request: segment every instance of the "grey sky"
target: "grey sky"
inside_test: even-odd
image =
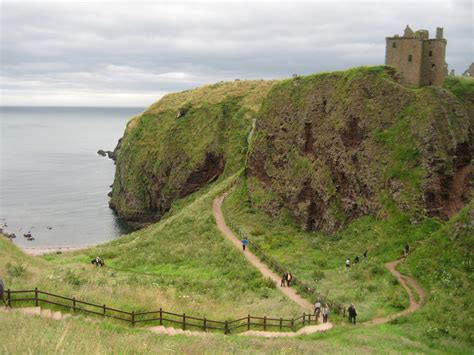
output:
[[[73,2],[57,1],[43,2],[1,1],[1,101],[2,105],[146,106],[151,104],[164,94],[222,80],[290,77],[292,73],[305,74],[322,71],[342,69],[361,65],[384,64],[385,37],[401,33],[407,23],[414,29],[426,28],[432,37],[437,26],[444,27],[447,40],[447,63],[459,73],[463,72],[473,60],[473,1],[440,0],[436,1],[377,1],[249,2],[143,2],[91,1]]]

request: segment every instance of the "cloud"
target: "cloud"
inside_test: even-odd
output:
[[[447,62],[460,74],[472,61],[472,1],[412,1],[398,0],[379,2],[358,1],[270,2],[135,2],[86,1],[78,2],[41,2],[5,1],[1,3],[0,34],[1,64],[0,68],[2,105],[89,105],[121,105],[143,106],[151,103],[167,92],[181,90],[221,80],[289,77],[293,73],[305,74],[314,72],[341,69],[359,65],[382,64],[384,60],[385,37],[401,32],[408,22],[414,29],[425,28],[433,32],[437,26],[444,26],[448,41]]]

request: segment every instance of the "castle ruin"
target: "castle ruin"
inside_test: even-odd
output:
[[[386,37],[386,51],[385,64],[399,69],[402,75],[402,79],[404,83],[418,87],[430,85],[434,85],[441,86],[444,80],[445,74],[445,52],[447,41],[443,37],[443,28],[438,27],[436,30],[436,38],[430,40],[428,30],[419,30],[415,32],[407,25],[404,32],[403,36],[395,35],[392,37]]]

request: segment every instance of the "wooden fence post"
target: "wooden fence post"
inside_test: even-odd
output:
[[[7,289],[7,303],[8,307],[12,308],[11,307],[11,293],[10,289]]]
[[[305,312],[303,312],[303,327],[305,324]]]
[[[291,328],[293,332],[294,330],[294,318],[292,318],[291,321]]]
[[[104,303],[103,308],[103,316],[105,316],[106,312],[106,306]]]
[[[203,322],[204,331],[206,332],[207,331],[206,327],[207,329],[207,320],[205,316]]]
[[[135,324],[135,311],[132,311],[131,316],[131,318],[132,326],[136,325]]]
[[[247,320],[247,330],[250,330],[250,317],[251,319],[250,315],[248,315]]]
[[[35,306],[37,307],[39,306],[38,295],[38,290],[39,289],[35,288]]]
[[[73,311],[75,314],[76,310],[76,299],[77,298],[73,297]]]
[[[163,314],[162,314],[163,312],[161,307],[159,312],[160,318],[160,325],[163,325]]]
[[[228,323],[227,319],[225,322],[225,333],[226,335],[229,334]]]
[[[282,330],[282,318],[280,318],[279,329]]]
[[[264,331],[266,331],[266,316],[264,316],[263,323]]]
[[[183,330],[186,330],[186,316],[184,312],[183,315]]]

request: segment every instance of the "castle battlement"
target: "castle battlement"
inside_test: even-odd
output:
[[[447,41],[443,37],[443,28],[438,27],[436,31],[436,37],[430,40],[428,30],[419,30],[415,32],[407,25],[402,36],[396,35],[392,37],[386,37],[386,51],[385,64],[398,68],[401,73],[405,83],[419,87],[429,85],[442,85],[445,74],[445,52]]]

